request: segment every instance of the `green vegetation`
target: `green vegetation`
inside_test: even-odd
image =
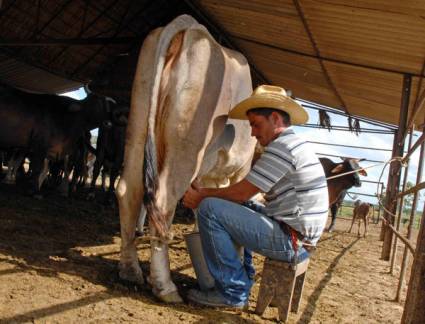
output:
[[[352,218],[353,210],[353,201],[344,201],[342,206],[338,212],[338,217],[348,218]],[[407,228],[410,215],[411,208],[405,207],[403,210],[401,222],[401,226]],[[417,211],[415,214],[413,223],[414,229],[419,229],[421,217],[422,217],[422,211]],[[378,208],[375,204],[375,220],[378,215]],[[381,218],[383,214],[383,213],[382,209],[381,212]]]

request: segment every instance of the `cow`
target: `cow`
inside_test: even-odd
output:
[[[369,215],[371,210],[373,211],[373,209],[371,209],[371,205],[369,203],[363,202],[360,200],[356,200],[354,204],[353,215],[353,217],[351,225],[349,231],[348,229],[348,233],[351,233],[352,228],[355,221],[358,220],[358,237],[360,237],[360,224],[363,219],[365,231],[364,232],[364,237],[366,237],[367,233],[367,227],[369,219]]]
[[[125,106],[119,106],[114,110],[110,120],[103,122],[99,128],[96,146],[96,159],[94,163],[90,192],[88,198],[93,200],[95,196],[95,185],[101,169],[103,166],[102,177],[102,187],[104,190],[104,183],[107,171],[110,176],[109,186],[106,200],[109,202],[114,196],[115,189],[114,188],[115,181],[121,170],[124,157],[125,133],[127,122],[127,117],[129,108]]]
[[[73,150],[78,139],[86,130],[96,128],[108,115],[111,108],[103,97],[92,94],[82,101],[62,96],[30,93],[4,86],[0,86],[0,149],[6,150],[11,149],[21,149],[30,155],[32,172],[31,179],[31,192],[38,195],[41,185],[47,174],[48,160],[65,160],[65,165],[69,155]],[[65,176],[70,175],[65,167]],[[66,184],[62,190],[67,192]]]
[[[88,161],[89,147],[91,147],[90,141],[91,137],[91,133],[87,129],[78,139],[74,151],[71,153],[70,157],[72,172],[72,178],[70,184],[69,193],[71,194],[76,192],[78,187],[83,187],[85,184],[87,172],[87,165]]]
[[[4,183],[9,184],[15,184],[16,182],[17,175],[25,160],[26,150],[22,149],[15,149],[10,151],[8,155],[7,168],[7,172],[5,177],[3,180]]]
[[[149,219],[151,245],[150,282],[154,295],[164,302],[182,302],[175,285],[171,280],[167,243],[171,238],[171,225],[177,203],[195,179],[203,186],[221,186],[235,183],[243,179],[249,170],[256,140],[250,136],[250,127],[247,121],[228,119],[228,113],[234,105],[252,94],[252,86],[250,72],[246,59],[239,53],[221,46],[215,41],[206,29],[190,16],[184,15],[178,17],[165,27],[151,31],[143,43],[133,84],[132,99],[126,136],[124,167],[116,192],[118,198],[121,229],[121,250],[118,276],[123,280],[144,284],[135,246],[135,234],[136,222],[142,209],[146,209]]]
[[[358,163],[363,160],[351,158],[345,158],[341,163],[336,163],[327,158],[319,158],[320,163],[321,163],[327,178],[333,177],[342,174],[356,170],[359,171],[341,176],[327,180],[329,196],[329,206],[331,209],[332,218],[331,223],[328,229],[329,233],[333,231],[335,224],[338,205],[338,200],[342,200],[341,195],[353,186],[358,187],[362,185],[358,174],[365,176],[367,176],[366,171],[361,169]]]

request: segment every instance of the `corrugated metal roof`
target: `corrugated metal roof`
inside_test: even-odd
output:
[[[425,39],[422,34],[425,29],[425,1],[409,0],[250,0],[170,0],[144,1],[118,0],[81,1],[60,0],[53,1],[4,0],[0,12],[0,81],[34,91],[53,92],[67,90],[93,80],[93,89],[128,102],[137,58],[137,52],[146,34],[155,27],[162,26],[178,15],[184,13],[192,14],[207,27],[224,31],[225,35],[213,32],[217,38],[232,41],[246,56],[252,65],[255,79],[261,80],[261,73],[268,82],[291,90],[294,96],[345,111],[351,114],[398,125],[403,78],[405,74],[412,77],[410,108],[411,116],[414,103],[425,87],[422,81],[425,56]],[[35,42],[60,40],[57,45],[13,46],[2,45],[1,41],[14,39]],[[422,111],[416,118],[416,125],[423,124],[425,115]],[[103,38],[105,43],[95,42]]]
[[[33,92],[46,93],[54,94],[55,93],[61,93],[77,89],[83,85],[82,83],[66,79],[48,72],[36,67],[17,61],[14,59],[0,55],[0,83],[8,84],[14,87]]]
[[[207,0],[198,0],[199,8],[204,12],[227,33],[230,38],[270,82],[288,89],[297,97],[340,109],[354,115],[358,115],[398,125],[403,77],[405,74],[413,76],[409,115],[412,114],[413,104],[416,100],[418,81],[421,77],[425,56],[425,39],[423,35],[425,28],[425,1],[406,0],[402,1],[375,0],[371,1],[326,0],[300,0],[256,1],[228,0],[221,1]],[[423,123],[425,114],[421,112],[416,119],[416,125]]]

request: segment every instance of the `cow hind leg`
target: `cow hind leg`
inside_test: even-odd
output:
[[[348,233],[351,233],[352,228],[355,221],[355,217],[356,218],[354,214],[353,217],[351,225],[348,231]]]
[[[369,220],[367,216],[364,220],[364,237],[366,237],[367,233],[367,229]]]
[[[142,285],[144,284],[143,274],[138,261],[138,257],[135,242],[135,227],[141,204],[141,198],[142,194],[140,186],[135,185],[135,183],[125,177],[121,178],[116,191],[116,195],[119,203],[119,210],[121,230],[121,248],[119,268],[119,276],[122,280]]]
[[[100,156],[96,158],[93,168],[92,179],[89,193],[87,197],[88,200],[94,200],[95,198],[95,192],[96,182],[99,175],[100,171],[103,161],[103,156]]]
[[[357,236],[360,237],[361,236],[360,233],[360,229],[362,220],[363,219],[359,217],[358,222],[358,231]]]
[[[69,155],[66,155],[64,159],[64,176],[61,183],[60,182],[59,190],[60,194],[65,197],[68,197],[70,185],[69,178],[71,171],[70,167],[71,168],[70,164]]]
[[[106,203],[109,205],[116,205],[115,202],[115,194],[114,196],[115,190],[115,182],[118,176],[119,172],[119,171],[117,168],[113,167],[111,169],[110,176],[110,180],[108,190],[106,197]]]
[[[338,204],[334,204],[330,207],[331,213],[331,223],[328,229],[328,232],[332,232],[334,230],[336,219],[338,209],[339,205]]]
[[[162,301],[168,303],[182,303],[183,301],[178,292],[176,287],[171,278],[168,248],[168,244],[155,239],[151,239],[151,256],[150,275],[148,280],[152,287],[153,294]],[[150,225],[150,231],[153,238],[156,236],[156,231],[154,227]]]

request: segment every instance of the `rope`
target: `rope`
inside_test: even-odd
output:
[[[399,161],[402,167],[406,167],[407,165],[406,161],[403,160],[403,157],[396,157],[392,159],[386,162],[381,172],[378,183],[379,182],[381,182],[381,179],[383,175],[384,171],[388,164],[389,164],[394,161]],[[392,216],[394,216],[396,219],[397,216],[387,209],[385,208],[384,204],[378,194],[379,184],[377,186],[377,192],[376,196],[379,204],[383,209],[386,212]],[[385,225],[388,225],[388,220],[384,218],[383,217],[383,221]]]
[[[373,167],[378,166],[382,164],[386,164],[391,163],[391,162],[396,160],[401,162],[404,167],[405,165],[402,160],[404,158],[400,157],[396,157],[392,159],[385,162],[382,162],[365,167],[343,173],[333,176],[327,177],[326,180],[329,180],[344,176],[350,174],[355,173],[361,170],[365,170]],[[384,167],[385,169],[385,166]]]

